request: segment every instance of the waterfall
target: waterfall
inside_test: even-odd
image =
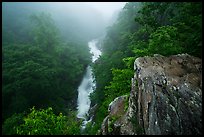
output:
[[[86,68],[86,72],[80,85],[78,88],[78,95],[77,106],[78,114],[77,112],[77,117],[83,119],[82,128],[81,126],[82,130],[83,130],[88,122],[89,122],[93,119],[87,119],[89,114],[88,115],[88,110],[89,112],[91,102],[89,96],[94,90],[95,88],[94,76],[93,75],[91,66],[89,66]],[[88,45],[90,49],[90,53],[92,54],[92,62],[94,63],[101,54],[101,51],[97,49],[96,45],[98,41],[99,40],[93,40],[89,42],[88,41]]]

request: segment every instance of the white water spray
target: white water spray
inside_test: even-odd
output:
[[[89,96],[94,90],[95,89],[95,85],[94,78],[92,73],[92,69],[89,65],[86,70],[86,74],[85,74],[81,83],[79,87],[78,88],[78,101],[77,99],[78,108],[77,106],[78,112],[77,117],[85,120],[83,121],[82,126],[82,131],[85,128],[86,124],[92,120],[92,119],[87,120],[89,113],[88,115],[88,110],[89,112],[91,102]],[[93,40],[89,42],[88,45],[90,49],[90,53],[92,54],[92,62],[95,62],[100,55],[101,55],[101,51],[97,49],[96,45],[98,41],[97,40]]]

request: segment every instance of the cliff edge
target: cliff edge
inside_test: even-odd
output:
[[[122,96],[115,99],[109,106],[109,115],[104,120],[101,127],[101,134],[105,135],[112,134],[123,135],[121,134],[130,135],[142,134],[149,135],[183,135],[202,134],[202,64],[201,66],[202,60],[196,57],[191,56],[187,54],[179,54],[166,57],[156,54],[152,57],[146,56],[137,58],[134,63],[134,78],[132,78],[132,88],[129,96]],[[125,108],[126,100],[128,100],[129,106]]]

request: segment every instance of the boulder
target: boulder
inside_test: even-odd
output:
[[[117,135],[121,134],[120,132],[120,128],[123,124],[124,118],[126,117],[124,117],[127,110],[125,110],[125,104],[127,100],[128,102],[128,96],[126,95],[122,96],[116,98],[109,104],[109,108],[108,109],[109,115],[103,120],[101,128],[101,134],[104,135],[109,135],[109,134],[113,135]]]
[[[160,55],[156,55],[153,57],[141,57],[136,59],[134,63],[135,75],[133,81],[138,82],[137,88],[139,89],[133,91],[138,95],[132,96],[137,102],[137,106],[135,110],[136,115],[139,120],[139,124],[143,127],[144,133],[149,135],[160,134],[164,135],[167,134],[202,134],[202,83],[202,73],[201,59],[191,56],[187,54],[179,54],[177,55],[173,55],[169,57],[165,57]]]
[[[203,61],[199,58],[191,56],[187,54],[182,54],[174,55],[167,57],[160,55],[156,54],[152,57],[146,56],[137,58],[134,63],[134,76],[132,79],[132,88],[130,92],[129,100],[129,104],[128,108],[126,112],[122,111],[122,97],[117,98],[110,104],[109,109],[109,115],[106,122],[108,127],[108,119],[112,116],[120,114],[120,118],[112,124],[114,128],[117,128],[117,134],[124,134],[131,135],[135,134],[156,135],[198,135],[202,134],[202,67],[201,62]],[[106,134],[115,134],[113,129],[111,133],[109,132]]]

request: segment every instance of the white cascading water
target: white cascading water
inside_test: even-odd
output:
[[[86,74],[85,74],[81,83],[79,87],[78,88],[78,101],[77,99],[78,108],[77,106],[78,112],[77,117],[85,120],[83,121],[82,126],[82,130],[85,128],[86,124],[92,120],[93,119],[87,119],[89,114],[88,113],[90,106],[91,102],[89,97],[90,93],[92,93],[94,91],[95,87],[94,77],[92,73],[92,69],[89,65],[86,70]],[[100,55],[101,55],[101,51],[97,49],[96,45],[98,41],[97,40],[93,40],[89,42],[88,45],[90,49],[90,53],[92,54],[92,62],[95,62]]]

